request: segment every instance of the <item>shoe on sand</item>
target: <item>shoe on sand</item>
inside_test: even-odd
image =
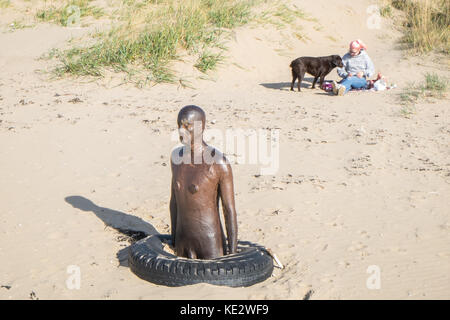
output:
[[[338,93],[337,91],[338,85],[336,82],[336,81],[333,80],[332,83],[332,90],[335,95],[339,94]]]
[[[337,84],[336,81],[333,81],[332,84],[333,93],[336,95],[343,96],[345,92],[345,86],[341,85],[342,84]]]

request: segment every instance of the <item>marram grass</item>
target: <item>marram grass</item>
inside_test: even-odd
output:
[[[101,76],[104,69],[109,68],[117,71],[132,72],[134,66],[140,66],[149,72],[148,78],[155,82],[170,82],[174,80],[174,74],[168,67],[168,63],[178,57],[177,53],[180,49],[184,49],[193,54],[199,54],[199,59],[196,67],[203,72],[214,69],[221,58],[220,54],[213,54],[203,48],[221,48],[220,37],[224,31],[248,23],[250,16],[250,9],[253,1],[221,1],[217,0],[179,1],[152,1],[140,2],[127,0],[128,10],[135,10],[134,5],[139,4],[139,10],[134,12],[125,22],[109,31],[98,36],[98,41],[93,45],[82,48],[72,48],[59,55],[61,65],[54,71],[59,74],[67,73],[79,76]]]
[[[224,35],[234,28],[253,22],[261,23],[251,9],[263,4],[271,7],[263,13],[272,21],[281,21],[278,23],[291,23],[294,19],[305,16],[300,9],[290,9],[279,2],[271,2],[267,0],[187,0],[183,1],[167,0],[122,0],[120,8],[116,9],[114,27],[107,31],[99,32],[93,36],[92,45],[78,46],[51,54],[61,62],[53,71],[58,77],[67,74],[77,76],[88,76],[101,77],[106,70],[128,73],[128,79],[136,78],[137,83],[146,83],[173,82],[177,80],[174,71],[170,69],[170,61],[180,59],[179,53],[184,52],[197,58],[194,66],[204,74],[214,69],[224,60],[223,51],[227,49],[223,44]],[[85,6],[90,6],[90,0],[77,0],[83,2]]]

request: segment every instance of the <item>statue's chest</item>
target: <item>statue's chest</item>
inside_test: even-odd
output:
[[[215,189],[215,174],[213,166],[207,165],[198,165],[194,166],[188,165],[182,165],[177,168],[176,173],[174,180],[176,188],[180,191],[187,191],[194,194],[200,191],[205,192],[212,189]]]

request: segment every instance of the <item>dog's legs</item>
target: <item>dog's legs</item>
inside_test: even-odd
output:
[[[306,72],[300,72],[298,80],[298,90],[300,93],[301,89],[301,83],[303,80],[305,73]]]
[[[315,87],[315,85],[318,79],[318,77],[317,75],[314,79],[312,86],[311,90],[312,89],[316,88]]]
[[[323,83],[325,78],[325,75],[321,75],[320,78],[320,87],[322,88]]]
[[[294,70],[293,68],[292,71],[292,78],[291,89],[289,90],[294,91],[294,85],[295,81],[297,78],[297,74]]]

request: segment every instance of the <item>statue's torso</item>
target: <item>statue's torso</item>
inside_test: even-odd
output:
[[[191,251],[197,256],[223,255],[223,232],[221,228],[218,207],[218,188],[220,177],[215,164],[185,164],[172,165],[173,175],[173,187],[177,205],[177,219],[175,239],[177,254],[179,251],[182,256],[184,251]]]

